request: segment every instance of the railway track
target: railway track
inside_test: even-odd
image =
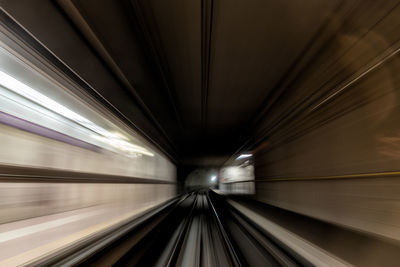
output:
[[[282,248],[233,209],[224,198],[209,190],[201,190],[181,196],[159,206],[132,221],[117,227],[108,232],[75,245],[56,255],[52,255],[34,263],[34,265],[49,266],[164,266],[297,266],[301,265],[297,259],[291,256]]]

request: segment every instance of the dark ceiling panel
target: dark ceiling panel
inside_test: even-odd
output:
[[[157,29],[166,57],[171,76],[174,82],[179,109],[182,113],[184,130],[188,133],[198,131],[201,125],[201,6],[199,1],[174,0],[172,1],[160,1],[155,0],[150,1],[153,12],[153,16]]]
[[[255,113],[281,77],[286,72],[326,20],[338,1],[260,1],[256,0],[242,1],[235,1],[223,0],[214,2],[214,17],[212,41],[212,52],[210,82],[207,117],[207,124],[210,129],[217,132],[238,129],[244,125],[256,115]]]
[[[111,0],[103,1],[99,4],[98,1],[64,0],[57,1],[64,7],[63,3],[68,3],[76,9],[69,12],[65,9],[68,16],[72,18],[77,12],[85,22],[78,23],[75,18],[74,22],[79,29],[91,43],[94,47],[93,41],[85,30],[85,26],[89,27],[96,40],[103,48],[104,52],[97,51],[106,63],[122,82],[125,88],[134,94],[146,111],[157,124],[160,130],[172,141],[178,130],[179,114],[174,112],[175,101],[169,97],[168,85],[162,76],[161,70],[156,67],[157,64],[149,51],[145,47],[152,45],[146,42],[144,29],[141,28],[135,16],[136,7],[125,3],[122,1],[115,1]],[[104,54],[107,54],[110,59],[104,58]],[[109,66],[113,64],[116,67]]]

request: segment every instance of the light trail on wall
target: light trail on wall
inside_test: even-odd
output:
[[[32,88],[11,76],[1,71],[0,72],[0,85],[8,90],[13,92],[45,108],[50,111],[59,115],[95,133],[93,137],[109,145],[130,155],[141,154],[153,157],[155,155],[142,147],[126,141],[126,137],[119,133],[113,133],[97,125],[88,119],[57,102]],[[13,100],[18,103],[18,100],[14,99]]]

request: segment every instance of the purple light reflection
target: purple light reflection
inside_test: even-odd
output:
[[[102,148],[75,138],[69,136],[64,134],[45,127],[41,126],[20,118],[14,116],[0,111],[0,123],[10,126],[32,133],[45,137],[69,144],[75,146],[76,146],[96,152],[101,152]]]

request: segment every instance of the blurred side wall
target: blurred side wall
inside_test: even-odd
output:
[[[126,207],[135,207],[150,206],[172,198],[175,194],[176,189],[174,184],[99,184],[77,183],[0,183],[0,224],[13,221],[41,216],[99,205],[114,205],[119,208]]]
[[[395,239],[400,240],[400,167],[400,100],[399,95],[400,85],[398,55],[342,91],[310,112],[312,106],[296,117],[291,117],[292,121],[267,139],[255,154],[256,195],[258,199],[266,203],[333,223]],[[396,72],[398,75],[389,75]]]
[[[345,18],[333,18],[320,35],[321,40],[314,43],[298,65],[298,72],[291,76],[285,77],[286,88],[275,89],[284,96],[278,99],[269,113],[258,126],[253,138],[258,140],[255,156],[256,193],[258,199],[266,203],[333,223],[395,239],[400,240],[400,125],[400,61],[398,37],[400,33],[400,7],[394,2],[377,3],[372,1],[358,4]],[[323,36],[329,36],[324,41]]]
[[[94,151],[65,143],[0,124],[0,178],[6,177],[5,182],[0,182],[0,223],[4,223],[29,218],[98,205],[129,205],[133,207],[152,204],[167,200],[176,195],[175,172],[175,166],[163,156],[154,153],[154,157],[145,156],[132,158],[102,149]],[[9,177],[1,172],[2,167],[19,166],[44,170],[67,170],[71,173],[77,172],[83,177],[85,173],[92,174],[112,175],[126,178],[125,183],[112,183],[112,179],[106,183],[65,183],[62,177],[53,177],[54,183],[34,182],[35,177],[29,177],[31,182],[12,182],[13,177],[20,179],[24,179],[23,175],[16,173]],[[138,179],[149,179],[159,181],[159,183],[137,183]],[[129,183],[129,177],[137,179]]]
[[[105,149],[99,149],[99,151],[94,151],[65,143],[0,124],[0,164],[7,165],[14,165],[67,170],[71,171],[125,176],[129,177],[146,178],[175,182],[176,176],[176,167],[167,159],[155,152],[153,157],[144,155],[140,157],[129,157],[112,152]]]

